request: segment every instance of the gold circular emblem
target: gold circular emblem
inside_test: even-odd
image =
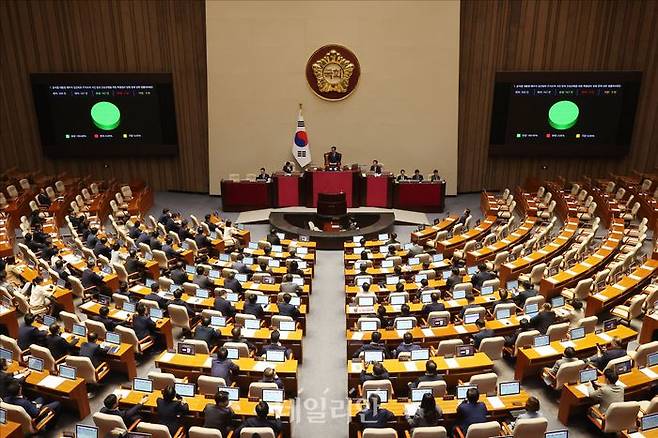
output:
[[[360,66],[355,54],[345,47],[338,45],[326,45],[315,51],[312,56],[308,59],[306,67],[306,75],[307,81],[312,90],[321,98],[334,101],[343,99],[349,96],[355,88],[358,82],[360,75]]]

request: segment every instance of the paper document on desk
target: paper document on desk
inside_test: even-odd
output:
[[[241,333],[245,338],[250,338],[255,336],[256,330],[250,329],[246,329],[242,328]]]
[[[212,357],[208,357],[204,362],[203,367],[206,368],[211,368],[212,366]]]
[[[590,395],[589,394],[589,386],[586,384],[579,384],[575,386],[576,389],[586,396]]]
[[[113,394],[116,395],[119,400],[126,398],[130,393],[131,392],[130,390],[122,389],[121,390],[120,388],[113,391]]]
[[[172,360],[174,356],[174,353],[166,352],[160,356],[159,361],[164,362],[168,362]]]
[[[48,375],[38,383],[38,386],[42,386],[50,388],[56,388],[67,379],[57,376]]]
[[[350,364],[350,368],[351,372],[355,373],[356,372],[361,372],[363,368],[361,362],[351,362]]]
[[[419,407],[419,403],[408,403],[404,405],[404,410],[405,416],[410,417],[414,417]]]
[[[415,362],[411,361],[410,361],[403,362],[406,371],[411,372],[417,371],[418,369],[418,368]]]
[[[84,310],[87,310],[96,305],[97,304],[93,301],[88,301],[78,306],[80,308]]]
[[[362,340],[364,335],[364,333],[359,331],[360,332],[352,332],[352,335],[351,339],[354,340]]]
[[[459,306],[459,302],[456,300],[448,300],[447,303],[450,307],[457,307]]]
[[[607,343],[611,341],[612,339],[613,338],[606,333],[599,333],[597,336],[605,342]]]
[[[68,263],[73,264],[75,264],[81,261],[81,258],[77,257],[76,255],[71,253],[72,254],[67,254],[63,256],[62,255],[62,259]]]
[[[658,378],[658,374],[653,371],[649,368],[643,368],[639,370],[649,378],[653,380],[657,379]]]
[[[547,346],[537,347],[533,349],[541,356],[546,356],[553,355],[557,354],[557,352],[551,345]]]
[[[571,341],[563,341],[559,343],[566,348],[571,347],[575,347],[575,344]]]
[[[627,386],[623,381],[619,380],[616,383],[616,385],[621,386],[623,388],[627,387]]]
[[[601,293],[598,293],[594,295],[594,299],[595,298],[601,301],[606,301],[607,299],[606,295],[605,295]]]
[[[488,400],[491,405],[494,409],[503,409],[505,406],[504,402],[501,401],[499,397],[487,397]]]
[[[430,328],[424,328],[420,330],[422,331],[422,332],[425,337],[430,337],[434,336],[434,333],[432,329]]]
[[[445,359],[445,361],[449,369],[458,368],[459,366],[459,364],[457,360],[453,358],[448,358],[450,359]]]
[[[629,433],[629,438],[645,438],[645,434],[644,436],[641,432],[634,432],[630,434]]]
[[[454,326],[457,333],[463,334],[468,333],[468,330],[462,325],[456,325]]]
[[[632,275],[629,275],[629,278],[635,281],[641,281],[642,279],[642,277],[640,277],[634,274],[630,274]]]
[[[117,319],[126,320],[129,316],[130,315],[128,312],[123,310],[118,310],[120,311],[115,312],[112,316]]]
[[[290,333],[294,333],[293,332],[285,331],[281,331],[280,334],[280,339],[287,340],[289,337]]]
[[[252,370],[261,372],[263,371],[267,368],[275,368],[276,364],[264,361],[259,361],[254,364]]]

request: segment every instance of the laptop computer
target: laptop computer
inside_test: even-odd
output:
[[[195,384],[193,383],[175,383],[175,393],[183,397],[194,397],[195,393]]]
[[[364,351],[364,359],[366,363],[379,362],[383,362],[384,358],[384,355],[382,351],[376,350],[371,350],[367,351]]]
[[[477,386],[475,385],[458,385],[456,391],[456,393],[457,399],[461,400],[466,399],[467,393],[467,391],[471,388],[477,388]]]
[[[262,389],[262,400],[268,403],[284,403],[284,390],[280,389]]]
[[[75,437],[78,438],[98,438],[98,427],[92,426],[77,424],[76,426]]]
[[[586,368],[579,371],[579,382],[582,384],[597,380],[598,378],[598,374],[597,369],[593,368]]]
[[[389,399],[389,395],[387,390],[367,390],[365,396],[366,394],[365,400],[369,400],[372,395],[378,395],[381,403],[388,403]]]
[[[149,393],[153,392],[153,381],[149,379],[139,378],[134,378],[133,380],[133,384],[132,386],[134,391]]]
[[[498,396],[516,395],[520,393],[520,381],[509,381],[507,382],[503,382],[499,383],[498,388]]]

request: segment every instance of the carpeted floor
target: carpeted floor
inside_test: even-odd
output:
[[[342,251],[318,251],[317,262],[307,326],[308,330],[303,342],[305,361],[299,372],[299,383],[300,393],[293,423],[293,438],[305,438],[322,436],[334,438],[347,437],[348,423],[346,399],[347,391],[345,324],[342,265]],[[157,216],[164,206],[181,212],[187,216],[191,214],[201,217],[207,213],[220,208],[220,198],[203,195],[176,193],[157,193],[151,214]],[[559,395],[548,390],[536,379],[528,379],[522,383],[524,388],[541,400],[541,412],[549,419],[549,430],[565,428],[556,420]],[[479,194],[470,194],[446,199],[446,213],[439,215],[428,214],[430,220],[450,212],[458,213],[470,207],[476,218],[481,217],[479,206]],[[111,376],[90,401],[92,414],[100,409],[104,397],[123,382],[122,376]],[[569,437],[574,438],[598,436],[595,429],[583,418],[574,418],[569,426]],[[495,370],[501,380],[513,380],[513,364],[503,360],[496,363]],[[56,433],[73,430],[76,421],[71,415],[64,413]],[[251,230],[252,240],[257,240],[265,236],[268,228],[266,224],[250,224],[246,227]],[[396,226],[396,231],[401,241],[408,241],[412,226]],[[153,360],[148,360],[137,368],[139,376],[145,376],[153,367]],[[239,214],[225,212],[225,217],[235,220]],[[91,424],[91,416],[84,421]]]

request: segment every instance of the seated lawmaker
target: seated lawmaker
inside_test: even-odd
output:
[[[162,390],[162,397],[159,397],[156,401],[156,412],[159,423],[165,425],[169,430],[171,436],[174,436],[179,427],[183,426],[182,417],[190,412],[187,403],[181,401],[181,397],[176,393],[173,385],[169,385]]]
[[[205,341],[209,348],[212,348],[213,346],[218,344],[221,337],[220,333],[217,330],[210,326],[211,320],[209,317],[204,317],[194,330],[194,334],[193,339]]]
[[[17,342],[22,351],[29,348],[31,344],[36,344],[42,346],[45,344],[45,334],[36,327],[32,326],[35,320],[35,316],[31,313],[26,313],[23,318],[24,322],[24,325],[20,327]]]
[[[287,174],[290,174],[294,172],[294,168],[293,164],[289,161],[288,162],[287,160],[282,169],[283,172]]]
[[[256,302],[258,297],[255,293],[250,293],[247,297],[247,301],[245,302],[243,312],[241,313],[254,315],[258,320],[263,319],[264,315],[264,311],[262,306]]]
[[[269,410],[269,405],[264,401],[260,401],[255,408],[256,417],[249,417],[243,422],[241,426],[236,429],[234,436],[239,437],[243,428],[271,428],[276,437],[281,432],[282,424],[279,418],[280,416],[279,411],[275,411],[275,419],[268,418]]]
[[[360,425],[362,429],[371,428],[385,428],[390,427],[388,423],[394,421],[396,417],[394,413],[380,406],[381,402],[381,398],[376,393],[372,393],[368,399],[368,406],[357,414],[356,420]]]
[[[301,315],[301,314],[297,307],[292,304],[290,304],[292,297],[289,293],[284,293],[283,298],[283,302],[278,304],[279,315],[292,317],[296,321]]]
[[[259,173],[256,177],[256,181],[260,181],[267,182],[270,180],[270,175],[267,174],[265,168],[263,167],[261,167]]]
[[[481,263],[477,265],[478,271],[471,279],[472,284],[475,289],[480,290],[482,286],[485,281],[490,280],[497,278],[495,274],[487,269],[486,263]]]
[[[424,178],[419,169],[415,169],[414,172],[414,173],[411,178],[413,181],[422,182]]]
[[[370,172],[374,172],[376,174],[381,174],[383,169],[382,165],[375,159],[370,167]]]
[[[87,334],[87,341],[82,344],[79,351],[79,356],[89,358],[93,365],[95,369],[104,362],[107,356],[107,350],[103,349],[100,344],[97,344],[98,336],[95,332],[91,332]]]
[[[327,162],[329,167],[337,170],[340,167],[342,159],[342,154],[338,152],[335,146],[332,146],[330,152],[327,153]]]
[[[398,345],[394,352],[394,357],[398,357],[402,352],[409,353],[412,351],[421,349],[421,346],[418,344],[413,342],[413,336],[411,332],[406,332],[403,336],[403,342]]]
[[[261,383],[275,383],[279,389],[284,389],[284,385],[282,380],[278,376],[273,368],[269,367],[263,371],[263,377],[258,381]]]
[[[406,419],[412,429],[419,427],[433,427],[438,426],[443,414],[442,409],[436,403],[436,401],[432,393],[424,393],[420,405],[413,416],[407,415]]]
[[[477,388],[471,388],[467,390],[467,397],[457,408],[455,427],[459,427],[465,436],[471,425],[481,423],[487,422],[487,409],[485,404],[479,401],[480,394]]]
[[[407,175],[406,174],[404,169],[401,169],[399,174],[396,178],[396,182],[405,181],[409,179]]]
[[[441,178],[437,169],[434,169],[430,179],[431,182],[437,182],[441,181]]]
[[[54,323],[49,328],[49,334],[46,338],[46,346],[50,351],[54,359],[58,360],[73,352],[74,347],[77,345],[78,337],[74,336],[68,341],[63,337],[61,335],[61,330],[58,324]]]
[[[284,351],[286,359],[290,359],[292,355],[291,350],[285,346],[281,344],[280,339],[280,332],[277,330],[272,330],[270,337],[270,344],[264,345],[261,350],[261,355],[265,356],[268,351]]]
[[[215,404],[207,404],[203,411],[204,422],[203,427],[215,429],[220,431],[222,437],[226,437],[231,427],[236,414],[229,405],[229,397],[227,392],[218,390],[214,397]]]
[[[142,303],[137,303],[136,308],[136,315],[133,316],[132,323],[132,327],[137,337],[140,341],[148,336],[155,337],[157,334],[157,328],[155,323],[146,313],[146,306]]]
[[[22,386],[18,381],[13,381],[8,385],[7,392],[7,396],[2,400],[6,403],[22,407],[29,416],[33,420],[43,415],[50,410],[54,414],[56,419],[58,417],[61,409],[61,403],[58,401],[47,402],[43,397],[38,397],[32,400],[29,399],[24,396]]]
[[[223,378],[227,386],[231,385],[233,376],[239,372],[239,366],[230,359],[228,357],[228,350],[224,347],[220,347],[217,351],[211,362],[211,367],[210,376]]]
[[[437,363],[431,360],[427,360],[425,363],[425,374],[417,378],[414,382],[410,382],[409,385],[412,389],[417,388],[421,382],[429,382],[440,381],[444,380],[442,375],[438,374]]]
[[[389,380],[389,374],[382,362],[375,362],[372,367],[372,372],[369,373],[365,371],[367,367],[364,360],[363,368],[360,374],[360,384],[372,380]]]
[[[626,348],[624,348],[622,341],[619,337],[614,337],[608,347],[599,345],[597,343],[597,354],[587,359],[588,361],[598,368],[601,372],[605,369],[610,361],[622,357],[626,355]]]
[[[148,395],[143,396],[139,403],[127,409],[119,409],[119,398],[113,393],[104,398],[103,405],[100,411],[102,414],[113,415],[120,417],[124,423],[128,427],[136,421],[141,419],[138,412],[143,408],[144,404],[148,398]]]

